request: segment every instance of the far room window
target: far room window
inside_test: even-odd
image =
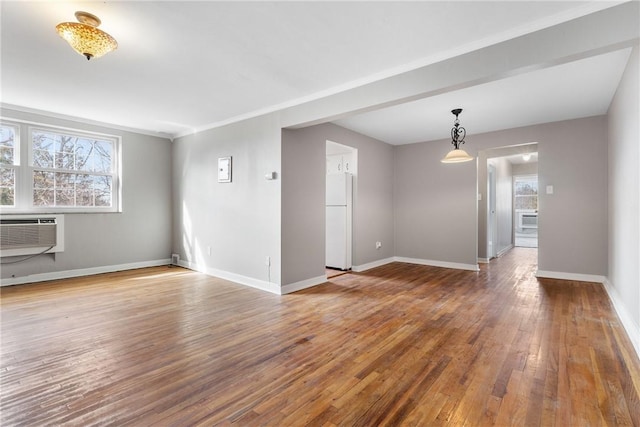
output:
[[[14,207],[16,203],[16,170],[19,163],[19,127],[7,124],[2,124],[0,127],[0,206],[7,207]]]
[[[537,211],[538,207],[538,185],[537,176],[520,176],[515,178],[514,188],[515,187],[514,196],[515,208],[517,210],[533,210]]]
[[[117,206],[117,173],[116,162],[117,140],[113,138],[40,128],[30,128],[30,166],[32,166],[31,182],[33,191],[31,200],[34,208],[74,208],[82,210],[109,209]]]

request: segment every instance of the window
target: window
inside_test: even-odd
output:
[[[74,130],[22,124],[6,124],[2,123],[1,163],[2,171],[0,186],[3,212],[115,212],[119,210],[119,150],[120,138],[111,136],[95,134]],[[29,137],[19,140],[18,136],[21,129]],[[23,149],[23,161],[20,162],[19,148]]]
[[[537,176],[520,176],[515,178],[514,183],[515,190],[514,193],[514,206],[516,210],[538,210],[538,185]]]
[[[16,168],[19,163],[19,141],[18,126],[3,124],[0,127],[0,206],[7,207],[11,207],[15,206],[16,180]]]

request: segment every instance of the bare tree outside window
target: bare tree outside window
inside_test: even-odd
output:
[[[84,207],[110,207],[113,203],[113,158],[115,146],[113,141],[94,139],[83,136],[70,135],[38,130],[32,132],[33,172],[33,206]]]
[[[14,166],[16,162],[16,128],[8,125],[0,125],[0,206],[15,206],[15,170]]]
[[[515,210],[538,210],[538,185],[537,180],[533,179],[530,180],[519,177],[515,183]]]

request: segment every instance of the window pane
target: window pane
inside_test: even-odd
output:
[[[515,196],[515,209],[537,209],[537,195],[532,195],[530,196]]]
[[[12,165],[15,164],[15,153],[16,133],[16,129],[12,126],[2,125],[0,128],[0,164],[8,164]]]
[[[55,189],[55,206],[75,206],[75,191],[72,187],[71,189]]]
[[[60,152],[56,152],[56,156],[55,169],[60,169],[75,170],[74,162],[75,164],[74,154],[72,153]]]
[[[53,189],[41,189],[35,188],[33,194],[33,206],[55,206],[54,191]]]
[[[55,172],[55,185],[56,189],[66,188],[75,189],[76,175],[72,173],[67,173]]]
[[[13,165],[14,163],[14,150],[12,147],[2,146],[0,144],[0,164],[4,164]]]
[[[0,205],[3,206],[14,206],[15,204],[15,193],[14,188],[12,188],[0,187]]]
[[[13,206],[15,203],[15,172],[13,168],[0,167],[0,205],[5,206]]]
[[[44,188],[53,189],[55,186],[55,174],[52,172],[38,171],[34,171],[33,176],[33,183],[34,188]]]
[[[93,197],[94,190],[93,187],[93,176],[86,174],[78,174],[76,177],[76,204],[79,206],[94,206]]]
[[[76,193],[76,205],[79,206],[90,207],[94,206],[93,190],[86,191],[84,190],[78,190]]]
[[[0,187],[13,187],[15,183],[15,178],[14,169],[5,167],[0,167]]]
[[[516,195],[537,195],[537,181],[516,181]]]
[[[112,173],[113,143],[108,141],[95,141],[95,146],[93,155],[94,159],[94,171],[104,173]]]
[[[33,166],[37,167],[50,168],[54,168],[54,159],[52,151],[38,150],[33,150]]]
[[[47,133],[38,131],[34,131],[32,134],[32,143],[33,149],[47,151],[53,153],[54,147],[54,143],[55,135]]]
[[[112,206],[112,178],[109,176],[99,176],[94,178],[95,204],[97,206]]]
[[[84,139],[79,139],[76,143],[75,152],[76,166],[76,170],[93,171],[93,156],[92,156],[94,149],[92,141]]]
[[[10,147],[14,147],[16,130],[13,126],[2,125],[0,128],[0,145]]]

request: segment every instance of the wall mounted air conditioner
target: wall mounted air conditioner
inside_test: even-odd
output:
[[[0,217],[0,257],[31,255],[41,253],[47,253],[60,252],[64,250],[64,215],[20,216],[8,215]]]
[[[538,216],[537,212],[518,212],[518,227],[522,229],[527,228],[538,228]]]

